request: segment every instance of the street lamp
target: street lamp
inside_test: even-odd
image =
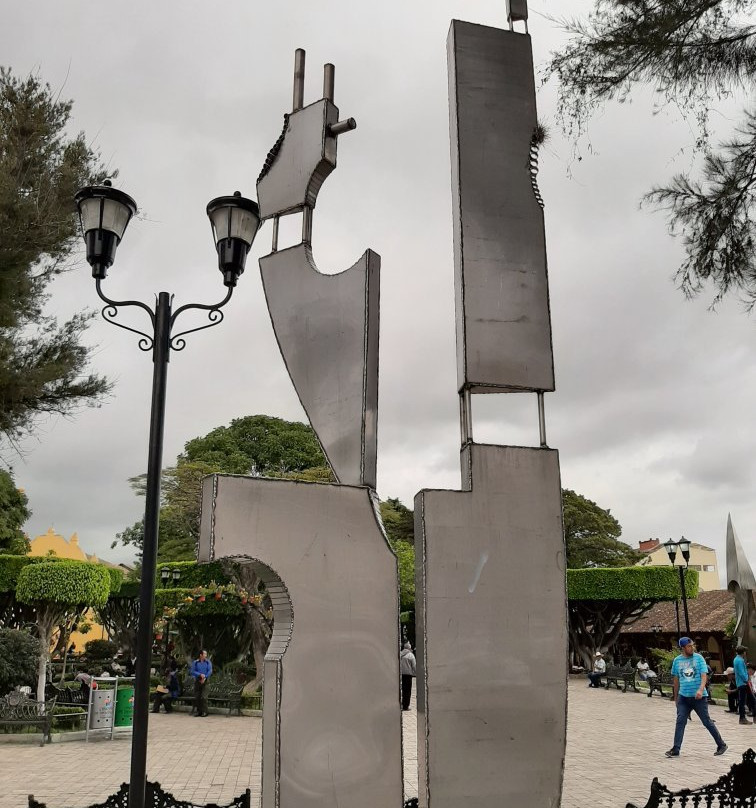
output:
[[[173,585],[176,586],[181,576],[181,570],[177,568],[170,570],[165,567],[161,567],[161,580],[165,586],[169,580],[173,580]],[[168,668],[169,655],[170,631],[171,624],[169,617],[165,617],[165,622],[166,626],[165,631],[164,656],[164,669]]]
[[[224,299],[215,305],[187,304],[172,312],[172,296],[165,292],[159,292],[154,311],[144,303],[135,300],[117,301],[106,297],[101,287],[130,220],[138,212],[135,200],[106,181],[102,185],[86,187],[77,192],[75,198],[86,248],[86,258],[92,269],[97,294],[106,303],[101,313],[106,321],[138,334],[140,351],[152,351],[153,378],[151,407],[139,620],[136,645],[135,690],[129,798],[129,808],[145,808],[146,764],[151,656],[165,407],[168,363],[171,349],[179,351],[185,348],[184,335],[219,324],[223,318],[222,308],[230,299],[239,277],[244,271],[246,258],[260,225],[259,209],[256,203],[241,196],[240,192],[212,200],[207,206],[223,281],[228,290]],[[152,335],[115,321],[120,308],[137,307],[147,312],[152,326]],[[171,334],[179,314],[192,309],[206,310],[209,323],[175,334]]]
[[[671,563],[674,567],[678,548],[681,552],[687,569],[690,557],[690,550],[691,542],[686,540],[684,536],[677,542],[673,542],[671,538],[663,545],[670,559]],[[686,634],[690,636],[690,626],[688,608],[685,587],[684,567],[680,564],[677,568],[679,572],[681,594],[683,605],[685,622]]]

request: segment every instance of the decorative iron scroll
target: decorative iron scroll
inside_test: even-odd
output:
[[[146,807],[151,808],[251,808],[251,793],[248,789],[223,807],[216,803],[208,803],[204,806],[188,801],[178,800],[171,794],[163,790],[159,783],[147,781],[146,786]],[[108,797],[104,802],[91,805],[87,808],[128,808],[129,784],[123,783],[118,792]],[[34,799],[33,795],[28,796],[28,808],[47,808],[47,805]]]
[[[756,752],[751,747],[743,753],[743,761],[733,765],[728,773],[719,778],[715,783],[695,789],[683,789],[673,793],[655,777],[652,782],[650,797],[644,808],[680,808],[698,806],[709,808],[749,808],[756,805]],[[639,808],[632,803],[627,803],[626,808]]]

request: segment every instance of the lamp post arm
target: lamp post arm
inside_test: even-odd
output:
[[[96,278],[96,291],[98,295],[106,304],[102,310],[102,317],[109,323],[128,331],[138,334],[141,338],[138,343],[140,350],[144,351],[148,351],[152,350],[154,343],[155,313],[145,304],[140,301],[133,300],[119,301],[113,300],[103,293],[101,286],[101,279]],[[148,334],[139,330],[116,321],[119,312],[119,308],[125,308],[127,307],[136,307],[141,308],[146,311],[150,319],[153,330],[153,335]]]
[[[187,342],[182,338],[187,334],[212,327],[221,323],[224,318],[224,314],[220,310],[230,299],[233,293],[234,287],[229,287],[228,292],[223,300],[216,304],[209,305],[205,304],[186,304],[177,309],[171,316],[170,325],[171,330],[180,314],[188,310],[204,310],[208,312],[208,318],[210,322],[201,326],[183,331],[171,336],[170,341],[170,348],[179,352],[185,348]]]

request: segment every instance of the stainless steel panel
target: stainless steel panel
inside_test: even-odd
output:
[[[300,209],[304,206],[315,207],[318,192],[324,180],[336,166],[337,138],[330,133],[329,126],[338,122],[339,112],[337,107],[328,99],[322,99],[288,115],[282,141],[272,159],[272,165],[258,178],[257,187],[261,218],[266,218],[286,212]]]
[[[375,487],[376,473],[378,383],[379,289],[380,257],[369,249],[353,267],[337,275],[323,275],[316,269],[308,244],[300,245],[260,258],[261,273],[270,316],[287,369],[303,406],[338,480],[343,483]]]
[[[272,644],[266,662],[263,762],[263,805],[267,808],[320,808],[339,805],[378,808],[402,805],[401,716],[399,697],[398,578],[396,560],[378,523],[371,491],[367,488],[220,475],[204,481],[204,494],[213,498],[213,519],[203,521],[199,556],[206,559],[231,557],[257,564],[285,602],[282,620],[275,614],[276,631],[283,622],[283,640]],[[271,703],[278,706],[274,716],[270,712]]]
[[[473,392],[499,392],[503,389],[554,390],[554,382],[543,213],[535,194],[530,166],[531,139],[537,122],[531,44],[527,35],[456,21],[451,24],[448,40],[452,182],[457,322],[458,388],[469,385]]]
[[[567,639],[565,579],[558,452],[552,450],[470,444],[461,453],[471,491],[421,491],[415,499],[418,652],[418,752],[420,805],[429,808],[500,808],[504,805],[532,808],[559,806],[565,748]]]
[[[748,647],[750,660],[756,659],[756,578],[732,523],[731,517],[728,513],[726,544],[727,589],[735,595],[736,615],[736,624],[733,634],[739,643]]]

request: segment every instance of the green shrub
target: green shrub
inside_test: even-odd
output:
[[[85,647],[85,652],[87,657],[90,662],[100,662],[112,660],[116,654],[118,649],[115,643],[109,640],[96,639],[86,642]]]
[[[221,562],[213,562],[200,564],[194,561],[181,561],[158,564],[156,572],[156,589],[176,589],[172,577],[164,584],[161,578],[161,570],[165,567],[170,573],[174,569],[180,570],[181,576],[176,585],[184,590],[202,586],[207,586],[212,582],[222,585],[230,582],[229,578],[224,574]]]
[[[223,673],[229,676],[238,684],[245,684],[252,681],[255,677],[256,673],[256,669],[254,665],[250,665],[239,661],[234,661],[226,664],[223,669]]]
[[[75,606],[84,605],[94,607],[102,606],[107,600],[111,578],[105,566],[77,561],[63,560],[52,563],[46,559],[44,563],[26,565],[19,573],[16,591],[17,599],[23,603],[46,602],[53,602]]]
[[[17,687],[27,685],[34,688],[36,684],[40,650],[39,641],[25,631],[10,629],[0,629],[0,695],[4,695]]]

